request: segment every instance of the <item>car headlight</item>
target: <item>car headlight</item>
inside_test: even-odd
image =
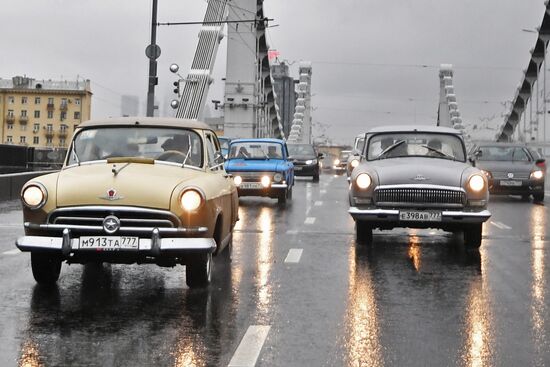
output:
[[[358,175],[356,179],[356,185],[361,189],[365,189],[369,188],[372,182],[372,180],[370,176],[366,173],[362,173]]]
[[[530,174],[530,178],[533,179],[542,179],[544,176],[544,172],[540,170],[535,170]]]
[[[353,159],[350,163],[351,167],[354,168],[358,166],[359,164],[359,160],[355,159]]]
[[[482,190],[485,186],[485,182],[482,176],[478,174],[474,174],[469,178],[468,185],[470,189],[476,192],[478,192]]]
[[[334,161],[334,165],[336,165],[340,164],[340,160],[339,159],[335,159]]]
[[[308,160],[304,163],[306,163],[306,165],[316,164],[318,162],[315,160]]]
[[[236,176],[233,178],[234,184],[239,187],[242,182],[242,177],[240,176]]]
[[[185,211],[190,212],[196,211],[203,203],[203,195],[195,189],[189,189],[184,191],[180,198],[180,202],[181,206]]]
[[[271,180],[269,176],[263,176],[261,179],[261,183],[264,188],[266,188],[270,186],[271,182]]]
[[[280,173],[276,173],[273,177],[274,182],[281,182],[283,178],[283,175]]]
[[[39,209],[44,206],[47,200],[47,192],[44,186],[34,183],[25,187],[22,192],[21,195],[23,203],[30,209]]]

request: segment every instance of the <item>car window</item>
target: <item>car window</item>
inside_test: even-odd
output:
[[[528,161],[530,160],[529,156],[525,150],[521,147],[507,146],[480,146],[477,151],[477,159],[481,161]]]
[[[282,145],[279,143],[253,141],[246,141],[244,142],[237,142],[231,144],[228,158],[231,159],[237,158],[244,159],[283,159]]]
[[[183,129],[148,127],[132,127],[103,127],[84,129],[75,135],[67,162],[68,165],[117,157],[153,158],[158,161],[181,163],[192,166],[201,167],[203,160],[202,139],[195,131],[188,129]]]
[[[313,146],[308,144],[289,144],[287,145],[289,153],[291,156],[300,155],[306,155],[311,156],[315,155],[315,152]]]
[[[220,157],[222,156],[218,142],[215,136],[210,133],[206,133],[206,144],[208,155],[208,163],[210,167],[216,170],[220,170],[222,167],[223,159]]]
[[[459,136],[452,134],[419,132],[417,133],[411,132],[405,133],[380,133],[372,136],[368,141],[367,156],[369,160],[403,157],[424,157],[448,159],[452,160],[465,161],[464,145],[462,140]]]

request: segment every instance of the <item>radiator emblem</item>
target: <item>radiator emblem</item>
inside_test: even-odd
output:
[[[417,175],[416,176],[416,177],[410,179],[417,181],[424,181],[429,180],[429,178],[422,176],[424,175],[419,174]]]
[[[107,195],[103,196],[99,196],[100,199],[111,201],[123,199],[125,197],[118,195],[117,196],[117,191],[113,188],[109,188],[111,189],[107,190]]]

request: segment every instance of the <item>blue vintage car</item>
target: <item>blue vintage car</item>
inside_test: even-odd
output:
[[[292,197],[292,190],[294,183],[294,166],[288,159],[288,152],[286,144],[283,140],[275,139],[237,139],[230,142],[228,155],[225,165],[226,172],[232,174],[240,196],[264,196],[272,198],[277,198],[279,203],[283,204]]]

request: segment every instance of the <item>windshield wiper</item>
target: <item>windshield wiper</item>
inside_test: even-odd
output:
[[[190,155],[191,151],[191,138],[189,134],[188,136],[188,145],[189,147],[185,157],[182,163],[182,168],[184,168],[187,161]]]
[[[381,158],[381,157],[397,147],[398,146],[406,142],[404,141],[406,140],[400,140],[395,143],[382,151],[376,158],[376,159]]]
[[[454,156],[450,155],[439,150],[435,148],[431,147],[427,145],[423,145],[421,146],[429,150],[437,153],[444,157],[447,157],[453,159],[451,160],[456,160]]]

